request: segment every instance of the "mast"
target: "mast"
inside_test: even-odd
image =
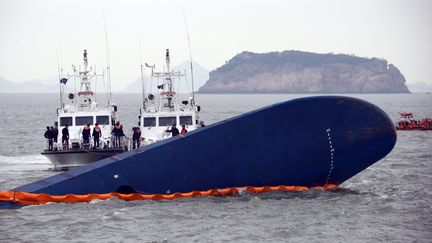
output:
[[[166,49],[166,63],[167,71],[165,72],[170,73],[170,56],[169,49]]]
[[[90,84],[90,80],[89,82],[88,75],[89,71],[87,70],[88,68],[88,63],[87,52],[85,49],[83,55],[84,71],[80,72],[82,78],[81,87],[81,91],[83,91],[87,92],[91,91]],[[86,95],[88,94],[86,93],[81,93]],[[83,89],[84,87],[84,91]],[[79,94],[80,96],[80,93]]]
[[[166,69],[161,72],[153,72],[153,70],[154,66],[150,66],[148,67],[152,67],[152,77],[159,78],[163,80],[162,84],[157,86],[158,89],[162,89],[162,92],[160,92],[160,96],[161,100],[166,100],[166,103],[161,102],[160,104],[160,108],[168,108],[170,112],[171,111],[174,111],[175,107],[174,100],[175,102],[176,92],[174,91],[173,84],[173,79],[182,77],[184,74],[180,72],[175,72],[171,71],[170,64],[170,54],[169,49],[166,49],[166,64],[165,68]]]
[[[168,87],[168,91],[166,95],[167,96],[168,106],[171,109],[173,105],[172,103],[173,95],[172,80],[170,70],[170,56],[169,49],[166,49],[166,65],[167,69],[166,74],[167,74],[166,79]]]
[[[80,89],[75,97],[76,101],[76,109],[81,109],[83,110],[92,109],[92,105],[96,104],[94,97],[94,93],[91,88],[91,82],[93,78],[98,77],[104,77],[104,73],[100,74],[96,74],[96,68],[93,74],[92,72],[92,68],[88,66],[88,54],[86,50],[84,50],[83,55],[83,63],[84,67],[82,71],[81,69],[77,72],[76,66],[72,65],[74,71],[74,75],[69,75],[69,77],[73,76],[72,77],[80,79]]]

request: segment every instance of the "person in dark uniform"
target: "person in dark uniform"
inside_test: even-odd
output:
[[[99,148],[100,144],[100,139],[102,136],[101,130],[99,126],[98,127],[98,123],[95,123],[95,127],[94,127],[92,135],[94,140],[94,148]]]
[[[63,147],[64,149],[68,149],[69,147],[69,138],[68,125],[64,125],[66,126],[62,129],[62,141]]]
[[[91,132],[90,132],[91,130],[89,126],[91,124],[86,124],[83,129],[82,133],[83,141],[83,145],[88,146],[90,142],[90,136]]]
[[[114,126],[114,128],[112,130],[111,135],[114,137],[113,144],[112,144],[115,149],[118,145],[117,145],[118,143],[117,139],[119,131],[118,132],[119,128],[119,122],[117,122]]]
[[[46,127],[47,129],[44,135],[44,136],[48,141],[48,150],[53,150],[53,132],[50,128],[49,126]]]
[[[53,133],[53,139],[54,143],[57,143],[58,135],[58,131],[57,127],[51,127],[51,129]]]
[[[134,127],[133,130],[132,141],[133,139],[133,149],[141,147],[140,146],[141,132],[139,127]]]
[[[166,132],[171,132],[173,138],[174,137],[176,136],[179,135],[179,131],[176,127],[176,124],[174,123],[171,128],[170,130],[166,130]]]
[[[123,124],[122,126],[120,123],[118,132],[119,138],[118,140],[119,142],[118,146],[121,147],[125,144],[124,143],[123,138],[127,136],[124,133],[123,128]]]
[[[118,148],[122,146],[121,140],[124,135],[125,137],[125,135],[123,131],[123,126],[119,123],[121,122],[117,122],[112,131],[112,134],[115,138],[114,143],[114,147]]]

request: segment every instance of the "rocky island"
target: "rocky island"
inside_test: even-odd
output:
[[[199,90],[200,93],[409,93],[404,76],[397,68],[383,59],[375,58],[364,58],[351,55],[339,54],[321,54],[291,50],[291,51],[264,53],[243,52],[235,56],[224,65],[210,72],[209,79]]]

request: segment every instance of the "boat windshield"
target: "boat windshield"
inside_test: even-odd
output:
[[[76,117],[75,120],[75,125],[78,126],[82,126],[86,124],[94,125],[93,124],[93,116],[79,116],[81,117]]]
[[[98,123],[100,125],[109,125],[109,120],[110,122],[109,116],[97,116],[96,119],[96,123]]]
[[[67,125],[71,126],[72,124],[72,117],[60,117],[60,126],[64,126]]]
[[[144,117],[144,127],[152,127],[156,126],[156,118],[154,117]]]
[[[159,126],[170,126],[176,123],[176,118],[175,116],[169,117],[159,117]]]
[[[179,117],[180,123],[180,125],[190,125],[194,124],[192,123],[193,119],[192,121],[192,116],[181,116]]]

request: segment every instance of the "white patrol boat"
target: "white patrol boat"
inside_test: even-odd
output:
[[[145,144],[149,144],[168,138],[172,136],[172,132],[168,132],[174,124],[179,131],[181,135],[185,135],[181,133],[183,126],[189,132],[205,125],[199,118],[200,106],[197,105],[194,98],[193,83],[193,77],[192,80],[192,97],[179,103],[177,94],[174,90],[174,80],[180,83],[180,79],[186,76],[185,72],[175,71],[170,71],[170,56],[169,49],[166,49],[166,63],[165,70],[161,72],[154,71],[155,65],[151,66],[146,63],[146,67],[151,68],[151,78],[157,80],[157,87],[160,91],[159,94],[145,93],[143,81],[143,104],[141,110],[140,108],[139,124],[141,132],[141,139]],[[193,74],[192,67],[191,70]]]
[[[57,109],[57,120],[55,124],[58,128],[57,132],[51,131],[51,136],[48,134],[47,148],[40,154],[47,156],[50,161],[54,164],[54,170],[66,170],[71,167],[80,166],[123,152],[123,146],[114,147],[113,139],[111,138],[111,134],[114,124],[117,119],[117,106],[111,103],[111,92],[109,92],[108,103],[107,107],[100,107],[95,98],[95,94],[91,88],[92,81],[100,77],[104,80],[104,73],[98,74],[88,67],[87,51],[84,50],[83,58],[84,66],[84,70],[79,70],[73,66],[74,75],[68,75],[68,79],[64,78],[60,78],[60,93],[61,107]],[[66,83],[71,78],[80,80],[80,90],[76,93],[68,93],[69,102],[63,100]],[[89,123],[90,133],[90,137],[89,141],[84,141],[83,136],[83,129]],[[100,131],[99,146],[94,139],[93,134],[96,123]],[[68,139],[65,139],[66,129],[68,132]],[[108,82],[110,81],[108,72]],[[109,71],[109,65],[107,70]]]

